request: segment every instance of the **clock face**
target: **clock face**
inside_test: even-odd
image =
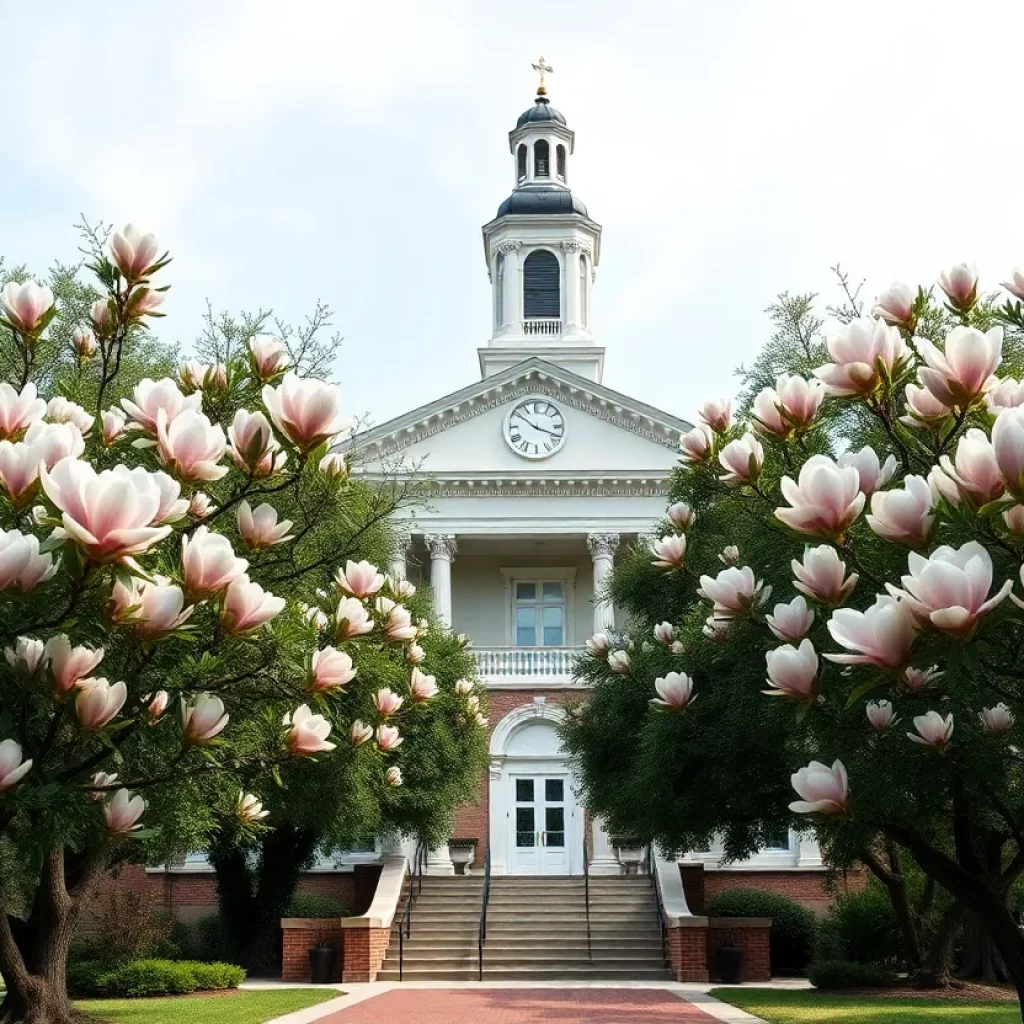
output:
[[[521,456],[530,459],[541,459],[549,457],[561,449],[565,441],[565,424],[563,415],[559,408],[544,396],[533,396],[525,399],[514,406],[506,417],[504,427],[505,440],[511,449]]]

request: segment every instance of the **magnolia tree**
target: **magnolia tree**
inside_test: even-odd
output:
[[[723,831],[728,856],[744,856],[761,846],[787,806],[797,826],[812,827],[834,864],[864,858],[884,875],[900,850],[909,853],[930,880],[984,920],[1018,991],[1024,991],[1024,940],[1006,899],[1024,865],[1024,823],[1018,707],[1024,683],[1021,563],[1024,556],[1024,386],[1008,374],[1019,367],[1024,275],[1015,272],[1005,304],[981,297],[974,269],[964,264],[941,276],[944,308],[928,292],[895,285],[879,299],[873,316],[846,315],[830,334],[821,366],[810,338],[800,336],[775,383],[749,396],[737,421],[728,400],[705,403],[698,426],[684,437],[672,505],[657,539],[636,548],[617,572],[614,593],[629,592],[649,635],[639,640],[598,633],[580,670],[599,681],[595,701],[578,710],[565,730],[593,808],[608,814],[613,828],[632,828],[675,849],[700,848],[714,831]],[[630,809],[642,785],[661,798]],[[629,743],[621,744],[623,721],[633,723]],[[617,796],[609,780],[628,780]]]
[[[123,380],[148,342],[145,320],[160,315],[167,287],[155,281],[170,261],[153,236],[128,225],[89,264],[100,286],[89,312],[71,329],[50,288],[30,280],[10,281],[0,295],[6,381],[0,384],[0,626],[5,657],[0,662],[0,967],[7,987],[0,1020],[54,1024],[75,1018],[65,987],[66,955],[75,925],[101,873],[115,863],[205,848],[229,835],[243,843],[272,829],[287,776],[315,786],[314,761],[337,759],[379,793],[380,808],[362,821],[402,820],[403,768],[420,715],[436,723],[420,733],[428,744],[444,721],[466,750],[479,743],[485,718],[467,690],[431,675],[425,620],[412,617],[413,587],[349,556],[384,523],[402,497],[349,484],[346,460],[329,447],[348,426],[334,386],[299,374],[292,350],[279,339],[258,335],[220,364],[185,363],[178,378]]]

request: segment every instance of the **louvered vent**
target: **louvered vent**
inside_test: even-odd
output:
[[[560,297],[560,267],[557,257],[548,250],[535,250],[526,257],[523,270],[524,286],[524,317],[528,319],[533,318],[557,318],[561,316]]]

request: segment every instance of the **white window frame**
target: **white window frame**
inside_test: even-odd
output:
[[[576,646],[575,633],[575,591],[577,567],[503,567],[499,570],[503,579],[504,627],[505,646],[519,649],[516,641],[515,610],[516,605],[515,592],[517,582],[534,582],[539,583],[557,581],[564,582],[564,613],[565,619],[564,638],[564,647],[572,647]],[[543,649],[542,647],[524,649]]]

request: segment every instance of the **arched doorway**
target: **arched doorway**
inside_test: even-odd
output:
[[[558,705],[530,704],[515,709],[501,720],[492,735],[490,748],[491,760],[489,793],[490,845],[493,874],[528,875],[568,875],[583,873],[584,814],[578,803],[574,783],[566,755],[562,751],[557,729],[566,714]]]

